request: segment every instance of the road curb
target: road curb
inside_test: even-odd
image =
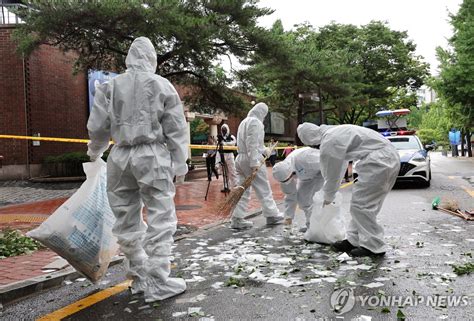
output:
[[[72,267],[65,268],[66,269],[40,276],[16,282],[0,288],[0,303],[4,305],[25,297],[40,291],[62,284],[63,281],[68,280],[72,280],[83,276]],[[122,262],[124,257],[120,256],[112,260],[109,266],[113,266]]]
[[[16,282],[0,288],[0,303],[3,305],[28,296],[40,291],[45,290],[60,285],[67,280],[72,280],[83,276],[72,267],[65,268],[66,269],[40,276]],[[175,238],[175,242],[191,237],[198,236],[220,227],[228,222],[228,220],[223,220],[218,222],[206,225],[193,232],[181,235]],[[255,217],[262,213],[262,209],[258,209],[249,213],[245,218],[250,218]],[[125,257],[119,256],[112,260],[109,266],[113,266],[122,262]]]

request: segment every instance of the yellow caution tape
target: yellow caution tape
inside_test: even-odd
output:
[[[0,135],[0,139],[16,139],[23,140],[46,141],[54,142],[77,143],[87,143],[91,140],[85,139],[62,138],[50,137],[24,136],[12,135]],[[215,145],[203,145],[189,144],[189,148],[193,149],[210,150],[214,150],[218,147]],[[238,150],[236,146],[224,146],[223,149],[226,150]],[[288,146],[284,147],[276,147],[277,150],[286,149]],[[112,140],[110,144],[113,144]]]

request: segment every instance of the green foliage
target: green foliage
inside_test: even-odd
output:
[[[454,273],[460,276],[462,275],[474,273],[474,263],[465,263],[467,264],[459,265],[455,265],[453,264],[452,266]]]
[[[437,92],[447,103],[448,115],[453,126],[461,129],[470,136],[470,132],[474,126],[474,117],[473,113],[474,105],[474,17],[474,1],[470,0],[464,0],[457,14],[451,16],[451,21],[454,31],[453,37],[449,40],[450,48],[446,49],[441,48],[437,48],[438,59],[440,62],[440,75],[432,80],[432,86]],[[468,154],[472,156],[470,144],[468,144]]]
[[[239,278],[230,277],[226,282],[225,285],[226,287],[235,286],[239,287],[243,287],[245,284],[243,280]]]
[[[200,118],[196,118],[190,122],[190,125],[191,137],[194,137],[204,135],[208,136],[207,135],[209,132],[209,125],[205,123],[206,122],[202,119]]]
[[[81,163],[88,162],[90,161],[89,157],[86,153],[82,152],[69,152],[71,153],[66,153],[56,156],[49,156],[45,157],[44,162],[47,163]]]
[[[297,116],[298,121],[302,121],[308,115],[318,112],[319,104],[306,98],[302,108],[298,97],[299,93],[315,92],[319,95],[330,119],[338,123],[350,123],[361,124],[363,120],[372,118],[378,110],[387,108],[387,104],[397,108],[413,106],[413,95],[402,96],[410,78],[416,81],[411,84],[411,90],[420,87],[427,72],[427,65],[414,55],[415,45],[407,39],[407,33],[391,30],[385,23],[373,22],[361,27],[333,23],[317,30],[308,24],[297,25],[295,29],[285,32],[280,21],[277,21],[267,35],[266,44],[272,44],[263,50],[256,52],[251,61],[252,65],[244,74],[255,88],[259,98],[267,101],[276,109],[283,112],[288,116]]]
[[[421,123],[419,124],[417,134],[420,138],[424,145],[432,142],[434,140],[439,145],[449,146],[448,133],[452,125],[447,113],[446,103],[440,100],[438,102],[425,105],[420,108],[420,112],[423,112]]]
[[[20,255],[30,253],[39,249],[43,246],[38,242],[28,237],[24,236],[21,232],[17,230],[6,229],[0,232],[0,259],[8,257]]]
[[[75,70],[98,69],[102,70],[121,71],[125,69],[125,56],[132,41],[139,36],[147,36],[153,43],[158,53],[158,62],[157,73],[176,82],[194,85],[200,98],[191,102],[200,109],[220,109],[228,111],[240,111],[244,103],[241,98],[225,87],[230,82],[216,65],[220,57],[232,55],[240,59],[245,59],[252,52],[265,45],[259,42],[264,39],[259,35],[266,31],[257,25],[257,19],[272,12],[269,8],[260,8],[255,0],[235,0],[231,1],[211,0],[194,0],[190,1],[172,0],[135,0],[123,1],[113,0],[91,1],[57,1],[53,0],[39,1],[22,1],[31,8],[20,9],[18,13],[25,24],[20,24],[15,33],[21,53],[29,54],[41,44],[49,44],[57,47],[64,51],[71,50],[79,54],[75,64]]]

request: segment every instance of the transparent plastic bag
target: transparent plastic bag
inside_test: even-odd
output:
[[[313,199],[313,208],[310,223],[310,228],[305,233],[304,237],[306,241],[328,244],[332,244],[338,241],[342,241],[345,237],[346,229],[341,211],[342,199],[341,193],[337,192],[335,199],[332,203],[323,207],[324,196],[322,190],[321,192],[316,193]]]
[[[106,189],[106,164],[101,158],[93,162],[84,163],[83,167],[87,178],[78,190],[45,221],[37,228],[27,233],[29,237],[36,239],[68,261],[73,267],[93,282],[97,282],[106,272],[112,257],[118,253],[118,244],[112,233],[112,227],[116,221],[109,204]]]

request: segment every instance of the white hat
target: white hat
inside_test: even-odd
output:
[[[273,176],[276,180],[280,182],[284,182],[289,179],[292,174],[293,174],[293,170],[292,166],[291,161],[283,161],[274,165],[272,172]]]

